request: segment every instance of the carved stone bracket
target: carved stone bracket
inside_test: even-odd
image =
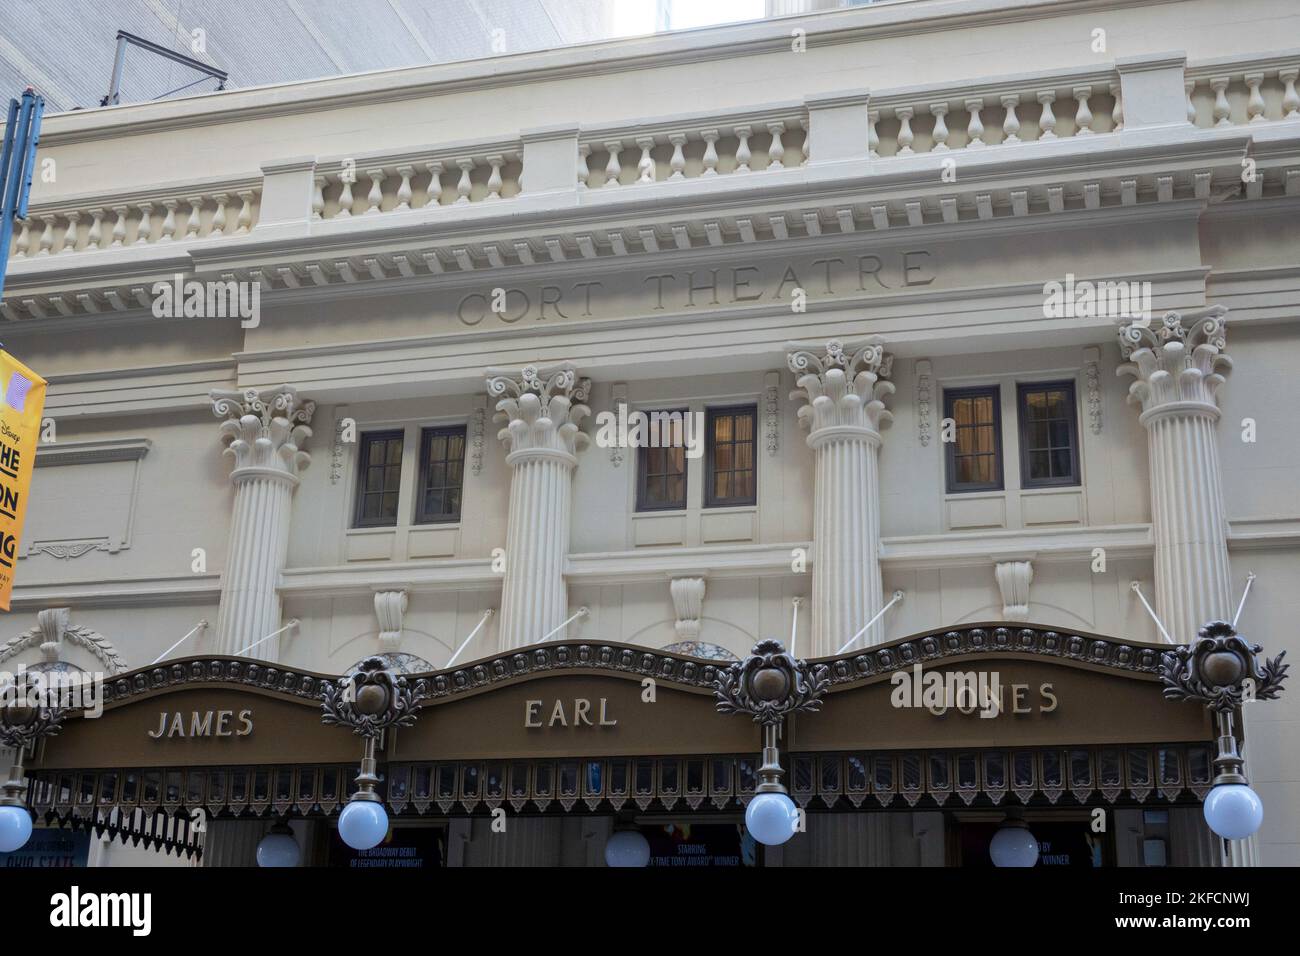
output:
[[[801,711],[815,712],[821,709],[822,697],[830,683],[825,666],[814,667],[804,660],[797,660],[787,653],[782,642],[767,639],[755,645],[750,656],[719,673],[715,693],[718,713],[741,713],[751,715],[754,722],[769,725],[777,723],[787,714]]]

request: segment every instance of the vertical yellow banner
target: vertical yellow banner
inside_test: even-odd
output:
[[[33,472],[45,397],[47,382],[5,351],[0,350],[0,609],[9,610],[19,544]]]

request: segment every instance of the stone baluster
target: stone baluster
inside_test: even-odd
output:
[[[1000,102],[1005,111],[1003,130],[1004,135],[1003,144],[1012,144],[1020,142],[1018,134],[1021,126],[1017,113],[1017,109],[1020,99],[1018,94],[1008,94],[1000,97]]]
[[[144,201],[139,204],[141,215],[138,223],[135,244],[152,242],[153,215],[155,210],[155,204],[151,201]]]
[[[888,378],[893,361],[878,340],[846,346],[834,340],[822,346],[789,343],[788,365],[795,374],[798,388],[790,397],[808,402],[797,412],[802,425],[810,430],[807,441],[815,456],[813,545],[812,656],[833,655],[881,609],[883,588],[879,561],[880,515],[878,464],[881,425],[892,418],[882,400],[895,390]],[[867,645],[880,643],[883,628],[878,621],[864,638]]]
[[[1119,82],[1112,82],[1109,86],[1109,90],[1113,100],[1112,112],[1111,116],[1112,120],[1112,131],[1118,131],[1124,128],[1124,115],[1122,91],[1122,84]]]
[[[982,97],[966,99],[964,104],[969,115],[969,122],[967,131],[968,141],[965,148],[972,149],[987,146],[983,139],[984,127],[981,116],[981,112],[984,105]]]
[[[1249,123],[1265,122],[1265,103],[1260,88],[1265,75],[1261,72],[1245,73],[1244,80],[1248,88],[1247,114]]]
[[[237,194],[241,204],[236,221],[236,234],[245,234],[250,231],[252,223],[252,213],[255,194],[252,190],[244,190]]]
[[[201,212],[203,201],[202,196],[189,196],[186,200],[190,210],[186,225],[185,240],[197,239],[201,226]]]
[[[1094,131],[1090,128],[1094,118],[1089,106],[1089,99],[1092,94],[1092,86],[1081,86],[1073,88],[1072,93],[1078,104],[1075,119],[1076,127],[1075,136],[1091,135]]]
[[[749,164],[752,155],[749,144],[749,140],[752,134],[752,128],[748,125],[742,125],[734,128],[734,132],[738,139],[738,145],[736,155],[736,164],[735,173],[747,173],[751,171]]]
[[[231,439],[224,452],[235,460],[231,476],[235,491],[226,564],[221,580],[221,594],[216,633],[217,653],[232,654],[280,629],[281,606],[276,584],[286,562],[293,493],[311,457],[302,447],[311,434],[310,423],[316,404],[302,400],[291,386],[269,389],[236,391],[214,390],[210,393],[214,415],[222,420],[221,434]],[[278,636],[245,653],[267,660],[279,659]]]
[[[810,133],[810,120],[806,117],[800,120],[800,125],[803,135],[800,152],[801,160],[801,164],[806,165],[810,157],[811,140]]]
[[[30,218],[22,220],[22,225],[15,244],[15,248],[14,252],[15,258],[26,258],[28,255],[28,248],[30,240]]]
[[[311,207],[311,216],[312,220],[322,220],[325,206],[324,191],[326,180],[324,176],[318,175],[313,177],[313,193]]]
[[[115,217],[115,221],[111,234],[110,249],[124,246],[127,229],[127,221],[130,207],[125,205],[109,206]]]
[[[587,442],[578,425],[591,412],[585,403],[589,393],[590,380],[578,378],[574,366],[567,364],[519,369],[487,369],[487,391],[497,401],[495,421],[504,425],[497,435],[507,446],[506,464],[512,469],[498,649],[507,650],[537,642],[561,625],[568,616],[564,568],[568,553],[573,472],[577,465],[577,453]]]
[[[929,109],[935,120],[933,132],[933,152],[943,152],[951,150],[947,143],[950,132],[946,122],[946,116],[949,108],[947,103],[929,104]]]
[[[641,152],[640,158],[637,165],[638,175],[636,182],[640,184],[649,184],[655,182],[655,163],[651,153],[655,143],[653,137],[640,137],[635,141]]]
[[[225,193],[218,193],[213,196],[215,204],[215,209],[208,235],[208,239],[224,235],[227,218],[227,206],[229,202],[229,195]]]
[[[710,176],[717,175],[717,167],[719,160],[716,145],[720,135],[717,129],[700,130],[700,134],[706,145],[702,160],[703,166],[702,176]]]
[[[102,249],[102,223],[104,214],[104,210],[92,210],[92,222],[88,232],[86,250]]]
[[[1119,342],[1125,363],[1117,371],[1135,377],[1128,399],[1141,407],[1140,422],[1147,429],[1155,561],[1156,610],[1174,643],[1194,642],[1198,629],[1209,620],[1229,620],[1232,612],[1227,543],[1227,525],[1215,428],[1220,416],[1216,395],[1232,365],[1226,353],[1226,309],[1218,306],[1183,314],[1169,312],[1160,320],[1129,322],[1120,327]]]
[[[1279,79],[1284,85],[1284,93],[1281,105],[1285,119],[1295,119],[1300,118],[1300,95],[1297,91],[1296,83],[1300,75],[1300,68],[1293,67],[1279,71]]]
[[[38,256],[47,256],[51,254],[53,249],[55,217],[51,215],[34,217],[42,224],[42,228],[38,244]]]
[[[1187,117],[1189,124],[1196,125],[1197,113],[1193,97],[1195,85],[1195,80],[1186,80],[1184,84],[1187,100]]]
[[[175,199],[168,199],[163,201],[163,205],[166,211],[161,227],[160,242],[167,242],[174,241],[175,233],[177,228],[176,211],[179,206],[179,201]]]
[[[400,183],[396,195],[397,202],[394,211],[408,211],[411,207],[410,203],[412,196],[412,190],[411,181],[415,171],[414,167],[410,165],[403,165],[395,168],[400,178]]]
[[[455,200],[455,204],[469,204],[472,189],[471,174],[474,167],[474,161],[470,157],[456,160],[457,165],[461,172],[457,182],[456,190],[458,198]]]
[[[503,185],[502,170],[504,163],[504,156],[500,155],[487,156],[487,161],[490,167],[490,171],[487,183],[487,194],[484,201],[501,200],[501,190]]]
[[[687,141],[686,133],[671,133],[668,138],[673,150],[669,163],[670,173],[668,180],[680,180],[685,178],[684,172],[686,165],[684,153],[684,147]]]
[[[879,146],[879,137],[877,127],[880,116],[879,110],[868,109],[868,138],[869,158],[874,159],[880,158],[878,150]]]
[[[78,228],[81,217],[80,211],[73,210],[66,214],[67,226],[63,236],[60,253],[71,253],[76,251],[78,240]]]
[[[444,169],[444,165],[442,161],[435,160],[424,163],[426,170],[430,175],[430,181],[427,187],[427,199],[426,206],[436,207],[442,204],[442,197],[443,189],[441,179]]]
[[[334,218],[350,218],[355,201],[353,193],[353,181],[354,173],[346,171],[339,176],[341,187],[338,202],[338,209]]]
[[[591,153],[591,146],[588,144],[580,144],[578,150],[578,155],[576,173],[577,171],[578,189],[589,189],[590,169],[588,159]]]
[[[772,137],[768,152],[769,162],[767,169],[775,170],[784,168],[785,162],[786,149],[783,140],[783,135],[786,128],[784,122],[772,122],[767,124],[767,128]]]
[[[1231,109],[1225,93],[1230,82],[1230,77],[1224,76],[1211,78],[1210,85],[1215,95],[1213,113],[1216,127],[1231,127]]]
[[[914,114],[913,107],[900,107],[895,110],[895,114],[900,123],[900,127],[897,138],[898,150],[896,155],[905,156],[913,154],[912,144],[914,140],[914,134],[911,127],[911,122]]]
[[[379,214],[382,210],[383,194],[383,184],[385,177],[385,171],[381,168],[367,169],[366,174],[371,184],[366,196],[367,207],[361,215]]]
[[[1056,119],[1053,108],[1056,97],[1055,91],[1050,90],[1036,92],[1036,101],[1042,106],[1039,122],[1041,140],[1049,140],[1058,138],[1055,132]]]
[[[608,156],[608,160],[605,169],[605,187],[618,187],[622,168],[620,160],[620,154],[623,147],[621,141],[611,141],[604,144]]]

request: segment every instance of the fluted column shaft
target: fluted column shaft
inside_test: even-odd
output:
[[[217,653],[233,654],[280,629],[281,605],[276,582],[286,563],[293,493],[299,482],[299,473],[311,460],[300,447],[311,434],[309,424],[315,403],[300,401],[293,387],[283,386],[265,391],[230,392],[215,390],[211,393],[214,413],[223,420],[222,433],[232,438],[225,452],[236,460],[231,477],[236,489],[216,630]],[[272,661],[279,658],[279,636],[244,652],[248,655]]]
[[[879,426],[892,417],[881,400],[895,389],[885,380],[893,360],[878,341],[846,347],[835,340],[816,350],[790,343],[789,363],[800,389],[791,395],[808,403],[798,411],[801,422],[809,429],[808,443],[815,455],[815,479],[813,532],[812,656],[833,655],[880,610],[884,598],[879,558],[880,522],[878,459],[880,443]],[[879,621],[862,638],[866,645],[880,643],[884,629]]]
[[[498,435],[510,450],[506,460],[512,471],[499,634],[500,650],[513,649],[540,641],[566,621],[568,610],[564,568],[568,555],[573,472],[577,464],[576,451],[587,442],[577,425],[590,411],[584,403],[591,383],[578,377],[570,364],[544,368],[528,367],[518,371],[489,369],[488,393],[499,398],[496,420],[504,424]]]
[[[1156,610],[1175,643],[1193,642],[1200,627],[1210,621],[1229,619],[1232,611],[1226,529],[1227,525],[1215,428],[1220,415],[1215,396],[1232,364],[1226,354],[1225,308],[1214,307],[1187,314],[1171,313],[1150,323],[1132,322],[1120,328],[1120,346],[1127,363],[1117,371],[1137,378],[1130,387],[1130,401],[1142,405],[1140,420],[1147,430],[1155,562]]]

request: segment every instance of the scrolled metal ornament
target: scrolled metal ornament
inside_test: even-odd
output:
[[[1284,650],[1271,660],[1262,657],[1262,646],[1248,642],[1227,622],[1211,621],[1199,630],[1197,640],[1188,645],[1181,645],[1165,653],[1160,669],[1164,698],[1171,700],[1194,700],[1203,702],[1209,709],[1221,713],[1234,710],[1247,700],[1269,700],[1279,696],[1290,665],[1283,663]]]
[[[766,725],[777,723],[787,714],[795,712],[815,712],[820,709],[822,697],[830,685],[829,670],[823,665],[813,668],[807,661],[794,659],[779,640],[766,640],[756,644],[749,657],[732,665],[720,673],[715,683],[716,710],[724,714],[741,713],[751,715],[754,722]]]
[[[61,728],[66,712],[66,708],[13,704],[0,707],[0,744],[12,749],[21,751],[40,739],[57,734]]]
[[[363,661],[354,672],[341,680],[327,682],[322,693],[322,724],[348,726],[357,735],[373,738],[389,727],[410,726],[415,722],[418,698],[405,678],[387,669],[382,658],[372,657]]]

